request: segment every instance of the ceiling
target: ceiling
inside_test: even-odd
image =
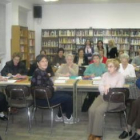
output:
[[[42,0],[23,0],[26,1],[30,2],[34,5],[38,5],[39,3],[39,5],[50,4],[84,4],[99,3],[140,3],[140,0],[60,0],[57,2],[45,2]]]

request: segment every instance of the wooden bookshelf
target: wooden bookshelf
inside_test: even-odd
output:
[[[30,65],[31,64],[35,61],[35,31],[29,30],[28,31],[28,61],[29,59],[28,68]]]
[[[32,58],[32,62],[34,58],[35,60],[35,38],[34,31],[28,31],[28,28],[27,27],[23,27],[18,25],[13,25],[12,28],[12,32],[11,47],[11,57],[13,53],[16,52],[20,52],[22,57],[22,60],[26,62],[27,69],[29,66]]]

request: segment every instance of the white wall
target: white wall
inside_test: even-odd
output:
[[[140,20],[139,16],[140,10],[140,4],[124,4],[120,3],[122,4],[78,4],[72,5],[74,4],[66,5],[46,5],[42,7],[43,10],[42,19],[40,22],[36,20],[35,21],[36,41],[36,46],[37,46],[36,50],[37,54],[38,54],[41,47],[41,29],[58,28],[58,29],[69,28],[87,28],[91,27],[96,28],[139,28],[140,26]]]

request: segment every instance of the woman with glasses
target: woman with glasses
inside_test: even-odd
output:
[[[103,124],[104,114],[106,111],[108,106],[108,102],[104,100],[103,96],[104,94],[107,95],[109,91],[109,88],[118,87],[123,87],[124,83],[125,83],[125,79],[123,75],[119,72],[118,73],[119,66],[119,62],[117,60],[113,59],[108,59],[106,64],[107,66],[108,72],[104,73],[102,77],[101,82],[99,85],[99,88],[100,94],[95,100],[89,109],[89,126],[88,124],[89,132],[90,136],[89,134],[88,140],[101,140],[101,139],[103,132]],[[109,109],[113,109],[117,108],[120,104],[115,103],[111,103],[111,105]]]

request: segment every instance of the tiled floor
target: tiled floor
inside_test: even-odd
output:
[[[25,110],[21,110],[15,115],[14,120],[14,121],[13,125],[11,121],[10,120],[9,126],[9,130],[7,135],[6,136],[4,132],[5,130],[6,122],[4,122],[0,121],[0,133],[3,139],[4,140],[87,140],[88,132],[87,134],[87,129],[88,117],[87,113],[80,113],[80,122],[72,125],[65,125],[64,127],[63,123],[55,123],[54,126],[54,130],[52,136],[50,134],[50,122],[49,117],[50,119],[50,115],[49,111],[45,111],[44,116],[44,120],[42,124],[41,119],[41,112],[39,109],[36,114],[37,118],[37,122],[33,124],[31,133],[28,133],[28,131],[27,124],[28,124]],[[121,132],[122,129],[120,127],[119,115],[117,114],[109,114],[109,115],[106,120],[105,140],[118,140],[118,136]]]

